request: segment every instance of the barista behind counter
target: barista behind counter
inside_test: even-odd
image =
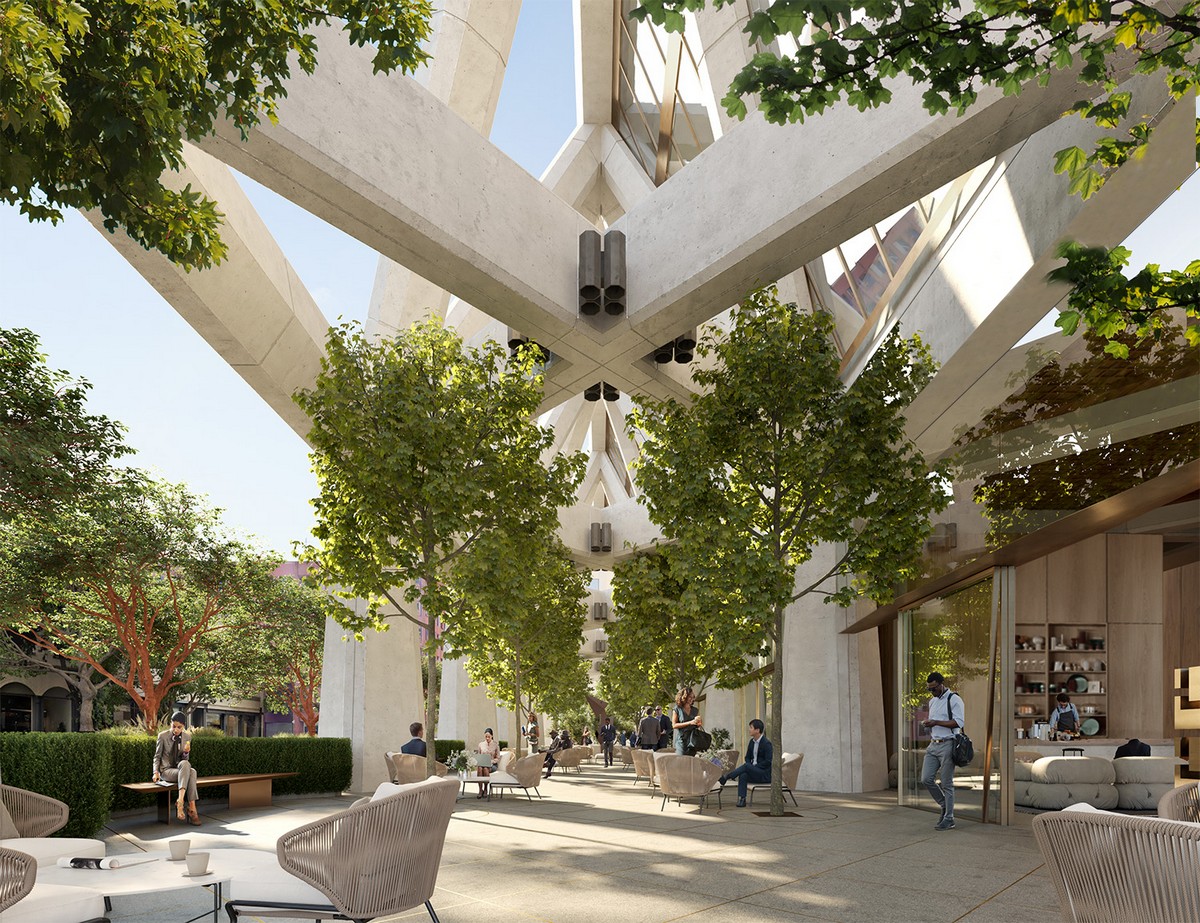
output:
[[[1079,713],[1075,705],[1071,703],[1069,695],[1064,692],[1057,695],[1057,705],[1050,715],[1049,722],[1051,729],[1057,733],[1059,739],[1063,739],[1064,735],[1077,736],[1080,732],[1080,722]]]

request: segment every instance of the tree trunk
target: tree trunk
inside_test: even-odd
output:
[[[773,670],[770,676],[768,699],[770,710],[769,736],[772,743],[771,787],[770,812],[772,816],[782,816],[784,809],[782,786],[782,706],[783,666],[781,652],[783,636],[784,605],[777,604],[775,609],[773,651]]]
[[[435,708],[439,692],[439,680],[437,670],[437,645],[435,629],[436,619],[429,613],[429,640],[426,653],[427,673],[426,705],[425,716],[427,751],[427,773],[430,777],[436,774],[436,738],[435,727],[436,713]]]
[[[521,689],[521,673],[519,659],[514,671],[514,701],[517,712],[517,735],[518,739],[514,749],[517,760],[524,756],[524,746],[526,742],[526,736],[522,729],[524,725],[524,718],[522,714]]]

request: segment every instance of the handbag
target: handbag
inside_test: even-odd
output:
[[[689,735],[685,740],[685,749],[690,749],[692,753],[704,752],[710,748],[712,741],[711,734],[701,728],[693,727]]]

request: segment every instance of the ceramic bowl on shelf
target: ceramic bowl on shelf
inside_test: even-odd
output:
[[[1082,674],[1076,673],[1069,677],[1065,688],[1070,692],[1080,694],[1087,693],[1088,689],[1088,682],[1087,677]]]
[[[1093,718],[1087,718],[1080,724],[1080,731],[1083,736],[1094,736],[1100,731],[1100,725],[1097,719]]]

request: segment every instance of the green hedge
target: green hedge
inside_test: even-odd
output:
[[[137,794],[119,787],[122,783],[151,781],[155,739],[124,735],[68,733],[0,733],[0,769],[5,783],[49,795],[67,803],[71,809],[70,821],[60,836],[92,836],[106,821],[110,811],[153,807],[157,796]],[[344,791],[350,784],[353,764],[350,740],[343,738],[203,738],[193,743],[192,762],[200,776],[265,772],[298,772],[299,776],[273,781],[275,794],[306,794]],[[200,790],[201,799],[219,800],[228,797],[228,787],[213,787]]]
[[[70,837],[92,837],[108,819],[114,786],[112,751],[107,738],[96,734],[31,732],[27,733],[0,733],[0,770],[4,784],[44,794],[64,802],[70,806],[69,822],[56,835]]]

